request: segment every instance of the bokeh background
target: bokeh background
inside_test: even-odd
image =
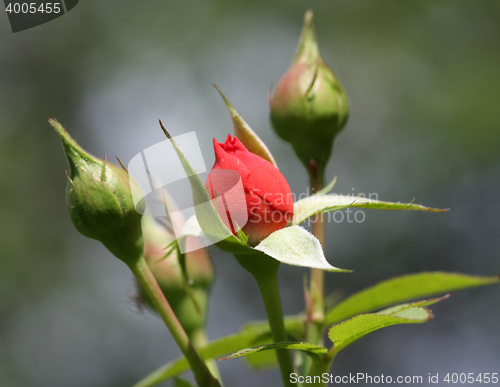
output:
[[[217,83],[235,107],[272,150],[296,195],[306,192],[306,175],[290,148],[272,133],[268,119],[267,94],[292,62],[305,10],[313,9],[320,49],[348,92],[352,107],[349,125],[338,137],[327,177],[339,176],[335,193],[376,193],[381,200],[415,201],[452,210],[444,214],[367,211],[364,223],[329,222],[326,257],[336,266],[355,269],[354,274],[327,274],[328,291],[352,292],[393,276],[428,270],[444,270],[491,276],[500,272],[500,109],[500,2],[493,0],[474,2],[462,0],[378,1],[194,1],[103,2],[86,0],[64,16],[39,27],[12,34],[5,12],[0,13],[0,328],[0,387],[126,387],[180,353],[159,319],[135,307],[135,285],[126,267],[96,242],[84,238],[74,230],[65,209],[66,163],[59,140],[46,121],[56,116],[81,145],[94,154],[127,161],[139,151],[164,139],[156,121],[161,118],[173,135],[196,130],[207,166],[213,164],[212,137],[222,141],[231,130],[229,115],[211,83]],[[340,354],[332,369],[333,373],[365,372],[372,375],[422,375],[451,372],[500,372],[500,289],[496,286],[459,292],[433,308],[436,318],[427,324],[387,328],[362,339]],[[212,249],[217,278],[211,295],[208,334],[213,339],[235,332],[246,321],[266,317],[253,281],[229,256]],[[250,371],[239,358],[219,363],[227,386],[274,386],[280,384],[277,370]],[[285,313],[299,313],[303,307],[302,284],[306,269],[283,266],[279,275]]]

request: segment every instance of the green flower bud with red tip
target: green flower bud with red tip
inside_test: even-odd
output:
[[[349,112],[349,106],[347,97],[341,84],[332,71],[322,60],[314,33],[312,19],[312,12],[308,11],[305,16],[304,25],[297,53],[291,67],[278,84],[274,93],[270,99],[271,117],[272,126],[278,135],[293,146],[295,152],[308,171],[322,178],[323,173],[330,156],[334,139],[346,123]]]
[[[140,189],[129,177],[127,172],[113,164],[93,156],[80,147],[76,142],[56,120],[51,119],[49,122],[61,138],[70,168],[68,177],[69,181],[67,188],[67,205],[70,217],[76,229],[83,235],[101,242],[112,253],[127,264],[132,262],[143,255],[143,243],[141,227],[141,216],[136,210],[132,197],[130,180],[132,184],[132,189]]]

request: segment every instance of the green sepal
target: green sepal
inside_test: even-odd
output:
[[[322,247],[318,239],[305,229],[299,226],[291,226],[275,231],[257,245],[255,249],[283,263],[291,265],[320,269],[330,271],[345,272],[350,270],[340,269],[329,264],[324,255]]]
[[[336,184],[338,176],[336,175],[329,184],[319,191],[314,194],[317,195],[325,195],[329,193],[333,189]]]
[[[217,90],[224,101],[230,113],[233,125],[233,130],[235,135],[247,149],[249,151],[265,159],[278,168],[277,164],[272,154],[266,145],[260,138],[243,119],[231,105],[218,87],[214,83],[214,86]]]
[[[443,212],[448,210],[428,207],[410,202],[411,203],[405,203],[381,201],[368,198],[345,195],[331,194],[333,195],[316,194],[300,200],[294,203],[294,216],[291,225],[298,225],[311,216],[321,213],[335,211],[349,207],[373,209],[392,210],[410,210],[434,212]]]

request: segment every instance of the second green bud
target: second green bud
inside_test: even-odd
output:
[[[295,152],[300,160],[314,179],[322,179],[326,165],[331,154],[334,139],[346,123],[349,113],[349,105],[347,96],[342,86],[331,69],[322,60],[315,37],[312,19],[312,12],[308,11],[305,16],[304,25],[296,56],[290,68],[281,79],[270,101],[272,126],[278,135],[293,146]]]

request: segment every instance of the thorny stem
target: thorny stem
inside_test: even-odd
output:
[[[145,291],[163,320],[173,337],[181,351],[189,363],[198,385],[202,387],[220,387],[219,381],[211,374],[204,361],[200,358],[188,336],[174,313],[169,303],[166,299],[148,266],[144,257],[127,264]]]

